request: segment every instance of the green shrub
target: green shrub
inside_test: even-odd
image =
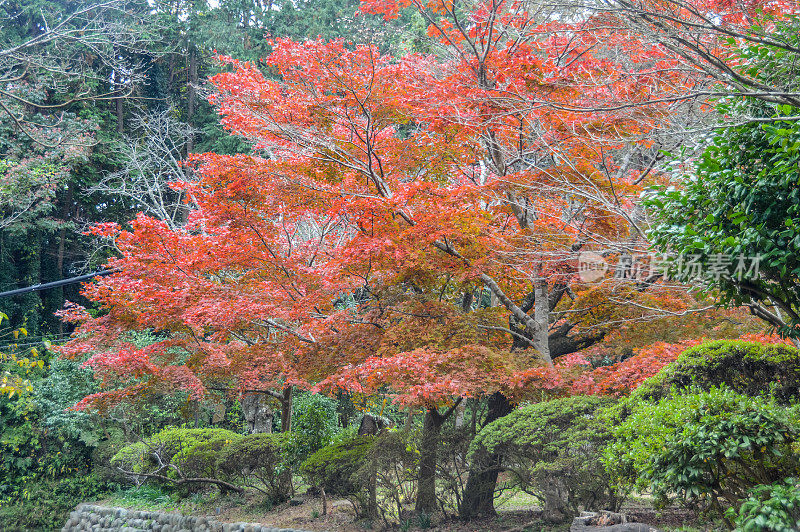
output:
[[[764,344],[740,341],[713,341],[694,346],[684,351],[677,360],[664,368],[655,376],[643,383],[634,393],[636,398],[658,400],[667,396],[672,388],[685,389],[691,386],[698,386],[706,390],[713,386],[726,385],[733,390],[746,395],[755,396],[770,392],[780,403],[790,404],[800,389],[800,350],[784,344]]]
[[[8,531],[19,530],[60,530],[68,518],[70,512],[81,502],[96,500],[106,495],[110,485],[90,474],[49,479],[41,478],[27,483],[24,489],[24,496],[17,499],[12,503],[0,505],[0,530]]]
[[[525,406],[489,424],[478,433],[470,447],[470,457],[475,459],[479,453],[498,453],[502,458],[502,462],[522,489],[541,499],[544,503],[545,517],[552,521],[563,521],[576,514],[582,509],[617,509],[620,501],[603,466],[602,449],[611,439],[610,429],[595,415],[600,409],[614,402],[607,398],[576,396]]]
[[[374,436],[373,443],[354,478],[362,488],[351,500],[357,503],[358,509],[368,516],[375,516],[380,514],[387,523],[390,518],[400,522],[404,513],[404,508],[414,500],[413,494],[417,484],[419,467],[419,430],[407,430],[387,429]],[[439,490],[436,496],[447,495]],[[440,450],[446,445],[440,445]],[[439,467],[437,474],[442,471]]]
[[[291,495],[291,465],[290,460],[293,455],[291,435],[285,433],[275,434],[260,433],[243,436],[224,447],[218,455],[217,465],[221,473],[232,479],[238,480],[241,485],[254,488],[268,495],[273,503],[285,500]]]
[[[294,435],[298,462],[304,460],[312,454],[330,443],[339,430],[338,423],[337,402],[323,395],[307,393],[297,394],[293,400],[292,409],[292,431]]]
[[[300,472],[307,482],[312,485],[324,488],[327,493],[345,496],[357,494],[362,486],[356,475],[363,464],[374,442],[374,436],[357,436],[320,449],[307,458],[300,466]]]
[[[742,395],[726,387],[703,391],[695,387],[685,395],[675,395],[655,403],[643,401],[632,405],[631,415],[613,431],[615,439],[606,449],[605,460],[610,472],[623,483],[634,484],[641,489],[650,488],[661,503],[673,497],[724,513],[726,507],[736,506],[752,487],[759,484],[768,484],[800,472],[800,468],[792,447],[798,436],[798,424],[789,411],[769,398]]]
[[[735,525],[737,531],[746,532],[759,532],[763,531],[784,532],[791,532],[800,530],[800,484],[796,478],[789,478],[771,485],[761,485],[752,489],[749,496],[740,507],[737,516],[734,511],[729,512],[729,516],[736,517]]]
[[[129,445],[121,449],[111,460],[112,464],[135,473],[150,473],[160,469],[159,463],[176,467],[186,476],[207,477],[215,477],[218,455],[225,446],[242,438],[242,435],[223,429],[203,429],[167,428],[143,441]],[[160,473],[174,479],[177,475],[171,467]]]

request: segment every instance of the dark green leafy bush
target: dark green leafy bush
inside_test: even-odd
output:
[[[364,463],[373,444],[374,436],[356,436],[320,449],[307,458],[300,466],[300,472],[309,484],[319,487],[324,488],[327,493],[345,496],[354,495],[361,489],[361,482],[355,476]]]
[[[296,439],[297,462],[304,460],[312,454],[330,443],[339,430],[338,423],[337,402],[323,395],[307,393],[297,394],[293,400],[292,409],[293,410],[291,431]]]
[[[602,449],[611,439],[611,431],[596,415],[599,410],[614,402],[610,399],[596,397],[576,396],[525,406],[483,428],[471,444],[470,454],[473,458],[479,453],[498,453],[502,458],[502,462],[520,487],[543,501],[546,518],[553,521],[563,521],[576,514],[582,509],[617,509],[621,501],[611,486],[611,480],[602,465]]]
[[[739,508],[738,515],[732,511],[728,512],[730,517],[736,517],[735,525],[737,531],[746,532],[760,532],[764,531],[781,532],[791,532],[800,530],[800,484],[796,478],[789,478],[771,485],[761,485],[752,489],[749,496]]]
[[[800,427],[790,411],[769,398],[744,396],[726,387],[703,391],[694,387],[687,395],[674,395],[657,403],[645,402],[633,404],[630,416],[613,431],[615,439],[606,449],[605,459],[609,470],[621,484],[635,485],[640,489],[651,489],[659,501],[664,502],[675,497],[724,514],[726,507],[735,507],[754,485],[769,484],[800,472],[800,466],[791,446],[797,441]]]
[[[770,393],[781,403],[790,404],[800,389],[800,350],[788,345],[737,341],[713,341],[694,346],[683,352],[676,361],[662,369],[657,375],[644,382],[633,394],[638,399],[660,399],[666,397],[672,388],[684,389],[692,385],[707,389],[724,384],[742,394],[753,396]]]
[[[285,501],[291,494],[291,466],[290,459],[294,454],[292,447],[293,441],[290,435],[285,433],[273,434],[260,433],[243,436],[228,444],[218,453],[217,464],[220,472],[228,478],[240,485],[254,488],[268,495],[272,502]]]
[[[107,494],[113,487],[93,475],[89,474],[57,478],[58,479],[41,478],[29,481],[24,488],[24,496],[17,499],[11,504],[0,505],[0,530],[6,531],[23,530],[60,530],[76,505],[82,502],[96,500]]]

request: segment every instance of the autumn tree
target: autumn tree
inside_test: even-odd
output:
[[[618,310],[618,301],[660,297],[651,283],[588,287],[575,275],[577,254],[584,249],[619,248],[639,238],[635,199],[656,158],[658,145],[644,138],[672,112],[666,104],[643,105],[664,85],[681,90],[660,53],[619,32],[602,33],[603,19],[558,20],[555,13],[527,12],[521,4],[504,2],[472,5],[468,15],[448,4],[419,5],[441,47],[439,55],[389,57],[373,46],[332,42],[276,40],[263,64],[266,74],[251,64],[225,59],[231,70],[212,78],[218,92],[213,97],[228,130],[254,144],[252,155],[203,154],[192,158],[197,180],[174,183],[192,207],[185,225],[177,227],[141,215],[127,232],[108,226],[97,230],[115,236],[121,255],[108,265],[120,271],[90,286],[85,293],[107,310],[100,318],[87,318],[64,353],[84,357],[102,379],[106,390],[82,402],[102,406],[152,390],[182,388],[199,397],[210,389],[256,391],[269,394],[282,402],[284,429],[288,431],[292,389],[322,382],[358,381],[378,370],[403,374],[395,392],[426,408],[426,457],[421,468],[419,510],[430,510],[437,428],[462,397],[489,397],[488,422],[510,411],[509,388],[520,371],[528,383],[554,370],[554,359],[598,343],[619,320],[644,318],[653,304]],[[455,312],[464,314],[472,335],[448,346],[434,336],[389,340],[410,314],[423,317],[426,330]],[[492,511],[497,465],[480,464],[470,477],[464,516]],[[125,340],[125,330],[152,328],[163,340],[142,349]],[[582,113],[574,105],[600,101],[628,102],[608,112]],[[484,294],[498,304],[491,313],[478,313]],[[477,367],[458,364],[478,345]],[[365,4],[365,9],[393,14],[392,4]],[[493,339],[490,346],[474,340],[476,330]],[[429,371],[410,375],[406,367],[428,367]],[[480,379],[494,367],[497,377]],[[440,380],[451,387],[437,392]]]

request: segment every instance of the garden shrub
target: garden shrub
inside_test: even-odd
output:
[[[727,507],[735,507],[751,488],[759,484],[768,484],[800,473],[800,466],[791,446],[797,441],[800,427],[789,409],[782,407],[772,398],[746,396],[724,386],[706,391],[693,387],[684,395],[674,395],[655,403],[644,401],[631,405],[632,411],[625,421],[613,429],[615,440],[606,447],[605,460],[609,470],[621,483],[652,490],[658,501],[662,503],[675,496],[682,500],[723,514]]]
[[[218,453],[217,466],[222,474],[246,487],[252,487],[268,495],[272,502],[279,502],[287,499],[291,494],[291,464],[290,460],[294,453],[291,447],[293,443],[290,435],[286,433],[271,434],[267,433],[259,433],[243,436],[227,445]]]
[[[789,478],[771,485],[760,485],[751,490],[749,496],[739,508],[738,515],[734,511],[729,511],[729,516],[735,516],[735,530],[743,532],[760,532],[764,531],[781,532],[791,532],[800,530],[800,482],[794,478]]]
[[[215,477],[218,454],[225,446],[238,440],[244,436],[224,429],[210,428],[203,429],[167,428],[143,441],[134,443],[123,448],[111,459],[112,463],[122,468],[135,473],[148,473],[158,469],[159,463],[155,456],[157,454],[162,463],[177,467],[186,476]],[[160,473],[171,478],[175,478],[176,474],[172,469]]]
[[[172,462],[179,467],[184,475],[192,477],[201,477],[214,478],[219,476],[217,464],[219,456],[224,449],[242,439],[245,436],[223,429],[187,429],[191,430],[206,430],[204,434],[196,436],[197,440],[190,445],[184,445],[179,452],[174,455]]]
[[[440,501],[440,505],[444,511],[451,511],[456,515],[463,502],[463,493],[466,483],[470,464],[468,458],[470,445],[475,435],[470,425],[465,424],[459,427],[448,425],[442,428],[440,439],[441,443],[438,447],[437,466],[437,495]]]
[[[387,525],[391,522],[400,522],[403,515],[408,513],[406,509],[415,499],[419,467],[419,431],[411,429],[407,430],[387,429],[376,435],[373,443],[355,476],[362,488],[353,498],[361,512],[369,516],[381,516]]]
[[[655,376],[644,382],[633,394],[636,398],[657,400],[666,397],[672,388],[684,389],[694,385],[707,390],[713,386],[727,385],[731,389],[749,396],[761,395],[768,392],[783,404],[791,403],[800,389],[800,349],[783,344],[764,344],[753,342],[721,340],[703,343],[685,350],[676,361],[666,366]]]
[[[326,493],[345,496],[354,495],[361,489],[361,484],[355,476],[363,464],[374,442],[375,436],[357,436],[322,448],[311,455],[300,465],[300,473],[309,484],[326,489]]]
[[[61,530],[71,511],[81,502],[100,499],[115,487],[90,474],[76,474],[72,476],[63,476],[59,478],[40,478],[26,482],[24,497],[17,498],[12,504],[0,504],[0,530],[6,531],[27,530]]]
[[[603,447],[612,439],[610,429],[596,414],[601,409],[613,403],[613,399],[590,396],[576,396],[529,405],[518,409],[484,427],[475,438],[470,447],[470,457],[474,458],[479,453],[496,453],[502,458],[502,462],[522,489],[541,499],[544,504],[545,518],[552,521],[562,521],[578,514],[581,509],[618,509],[621,500],[611,486],[611,479],[603,467],[602,456]]]
[[[301,462],[312,454],[330,443],[339,430],[338,423],[337,402],[323,395],[308,393],[296,394],[292,404],[292,425],[291,430],[296,440],[297,462]]]

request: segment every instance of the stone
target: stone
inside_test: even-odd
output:
[[[368,413],[363,415],[359,426],[358,435],[372,435],[376,434],[385,428],[386,428],[386,422],[382,419]]]
[[[574,518],[573,522],[570,528],[570,532],[661,532],[656,528],[643,523],[628,522],[627,517],[623,514],[605,511],[599,512],[582,512],[580,516]]]

